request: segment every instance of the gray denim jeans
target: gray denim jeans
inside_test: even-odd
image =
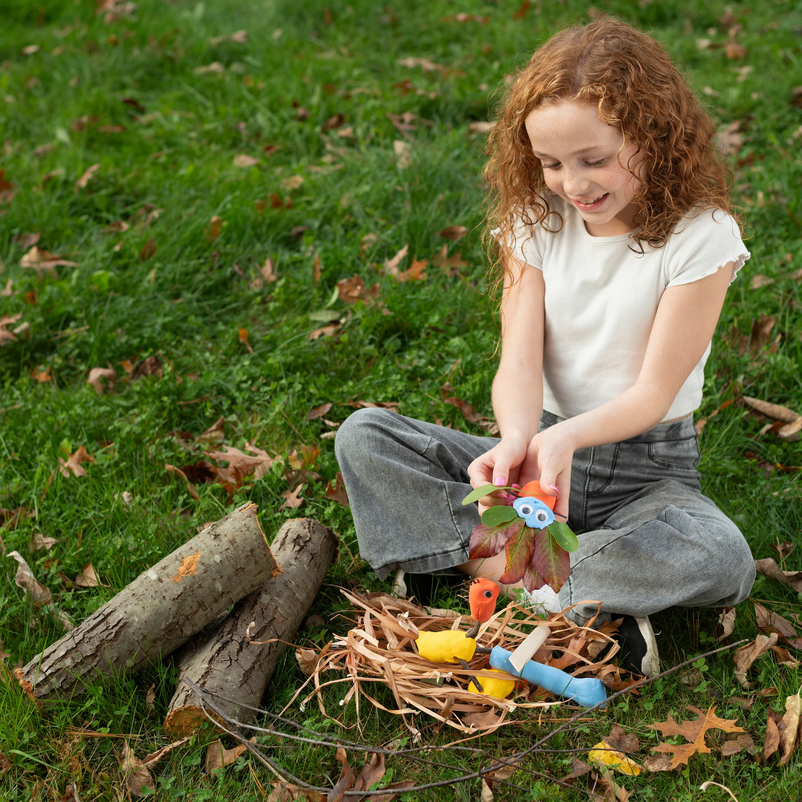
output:
[[[558,594],[562,606],[577,605],[570,615],[580,625],[597,613],[601,601],[600,623],[612,614],[650,615],[670,607],[720,606],[738,603],[748,595],[755,577],[754,559],[740,530],[700,490],[698,467],[699,451],[691,415],[677,422],[660,424],[647,432],[622,442],[577,450],[572,467],[569,525],[579,534],[579,549],[571,555],[571,575]],[[371,408],[357,411],[341,425],[334,445],[350,500],[361,555],[382,579],[398,568],[415,573],[455,573],[454,567],[467,561],[470,536],[479,519],[476,505],[462,506],[461,502],[471,489],[466,467],[477,457],[499,442],[497,438],[476,436],[408,418],[387,410]],[[545,411],[541,423],[541,430],[561,420]]]

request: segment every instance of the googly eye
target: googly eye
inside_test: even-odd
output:
[[[529,504],[521,504],[518,508],[519,513],[523,516],[531,515],[534,510],[533,506]]]
[[[548,515],[545,510],[538,510],[535,514],[535,520],[541,523],[545,523],[548,519]]]
[[[483,594],[485,598],[489,599],[492,598],[492,591],[488,590],[485,590]]]

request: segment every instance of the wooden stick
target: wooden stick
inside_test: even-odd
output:
[[[94,613],[26,665],[14,672],[25,693],[37,700],[83,692],[97,676],[116,677],[127,675],[168,655],[272,575],[280,572],[256,518],[257,506],[249,502],[213,524],[142,574]]]
[[[258,707],[266,686],[286,646],[285,642],[293,639],[317,594],[323,579],[336,554],[337,538],[330,530],[312,519],[295,519],[284,523],[272,544],[273,553],[282,570],[281,574],[266,581],[262,587],[243,600],[218,629],[202,634],[183,649],[177,658],[179,673],[176,693],[170,703],[164,726],[169,732],[187,734],[207,721],[200,699],[184,680],[188,679],[205,690],[237,701],[217,701],[226,714],[242,720],[250,720],[254,714],[248,707]]]

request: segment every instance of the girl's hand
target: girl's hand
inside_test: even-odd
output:
[[[527,457],[527,442],[521,438],[510,437],[504,439],[498,444],[472,462],[468,468],[468,473],[473,489],[488,484],[493,484],[500,487],[509,486],[519,482],[518,478],[521,466]],[[505,503],[505,492],[498,492],[484,498],[479,503],[479,512],[480,516],[488,507]]]
[[[554,511],[559,520],[567,521],[569,510],[572,459],[576,448],[573,439],[563,424],[556,424],[537,434],[530,442],[525,463],[534,467],[535,476],[521,471],[521,479],[525,482],[535,478],[539,480],[545,494],[558,496]]]

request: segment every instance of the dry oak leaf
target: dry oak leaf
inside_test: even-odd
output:
[[[379,295],[380,288],[377,282],[368,290],[363,279],[359,275],[355,275],[350,278],[340,280],[337,284],[338,298],[345,303],[352,304],[362,300],[368,306],[376,302]]]
[[[203,230],[209,242],[212,243],[220,236],[223,226],[223,219],[217,215],[213,215],[210,220],[209,227]]]
[[[38,248],[38,246],[33,246],[28,252],[21,257],[19,264],[24,268],[35,269],[41,279],[44,271],[51,272],[58,266],[77,266],[77,263],[68,260],[64,260],[61,256]]]
[[[86,188],[89,182],[100,167],[99,162],[89,167],[80,177],[75,183],[74,187],[76,192],[80,189]]]
[[[223,768],[233,763],[248,749],[243,743],[231,749],[226,749],[223,745],[221,741],[217,739],[209,745],[206,753],[205,764],[205,769],[207,774],[211,775],[213,771]]]
[[[754,742],[750,734],[745,732],[738,735],[734,738],[727,739],[722,746],[720,751],[722,756],[725,757],[738,753],[744,750],[751,752],[754,748]]]
[[[26,592],[29,596],[37,609],[43,606],[48,605],[52,602],[52,595],[48,588],[44,586],[36,580],[26,560],[16,551],[11,551],[6,557],[15,559],[19,564],[17,572],[15,576],[15,584]]]
[[[29,249],[35,245],[37,245],[42,233],[36,232],[28,232],[15,235],[11,240],[22,249]]]
[[[405,244],[392,258],[385,260],[383,272],[384,275],[398,276],[399,272],[399,266],[408,253],[409,245]]]
[[[86,383],[92,386],[99,395],[103,395],[103,393],[106,388],[101,380],[105,380],[108,384],[108,389],[112,391],[117,379],[117,375],[112,367],[104,368],[97,367],[90,370]]]
[[[280,494],[284,498],[284,502],[280,505],[279,510],[288,509],[294,509],[300,507],[303,503],[304,499],[299,496],[306,484],[300,484],[293,490],[288,489]]]
[[[291,783],[282,781],[273,783],[271,792],[265,802],[292,802],[295,800],[302,800],[305,802],[327,802],[327,796],[319,792],[303,788]],[[383,795],[381,799],[386,800],[393,799],[392,795],[388,796]]]
[[[143,762],[137,758],[126,740],[124,742],[122,755],[120,761],[120,767],[125,779],[125,786],[128,791],[135,796],[141,797],[146,793],[146,789],[155,789],[155,782],[150,772]]]
[[[40,533],[35,533],[29,545],[29,550],[33,552],[43,549],[48,550],[60,541],[56,539],[48,536],[45,536]]]
[[[425,271],[428,261],[413,259],[412,263],[409,269],[398,274],[397,279],[401,282],[423,280],[427,278]]]
[[[100,586],[102,585],[93,566],[89,562],[82,570],[80,574],[75,577],[74,584],[77,586],[87,588]]]
[[[4,289],[0,293],[0,297],[12,297],[15,293],[12,288],[13,283],[13,279],[9,278]]]
[[[697,713],[697,718],[678,724],[669,714],[668,721],[647,725],[647,727],[658,730],[664,737],[680,735],[687,740],[688,744],[675,744],[661,743],[652,749],[653,752],[663,752],[671,755],[671,769],[676,768],[682,764],[687,764],[690,757],[697,753],[707,753],[711,751],[705,743],[705,734],[710,729],[720,729],[726,732],[744,732],[743,728],[735,724],[736,719],[730,720],[724,720],[715,715],[715,706],[711,706],[709,710],[703,711],[698,708],[687,706],[690,711]]]
[[[799,741],[800,733],[800,711],[801,703],[800,694],[798,693],[786,698],[786,711],[781,722],[783,726],[779,727],[780,731],[780,746],[782,753],[780,761],[780,765],[786,765]]]
[[[764,635],[758,635],[754,642],[745,645],[736,650],[733,654],[733,658],[736,666],[735,672],[735,676],[742,687],[748,689],[750,686],[747,676],[748,670],[757,659],[768,651],[777,644],[778,636],[775,631],[768,636]]]
[[[255,478],[259,479],[268,474],[276,459],[260,449],[253,449],[249,446],[245,446],[250,450],[254,450],[254,454],[247,454],[240,450],[229,446],[224,446],[225,451],[210,452],[207,456],[219,462],[226,460],[229,464],[229,468],[238,470],[243,477],[255,472]]]
[[[176,474],[185,480],[187,485],[187,489],[191,497],[196,500],[199,500],[199,495],[195,487],[183,471],[175,466],[170,464],[165,464],[165,470],[169,473]]]
[[[58,462],[60,472],[66,478],[70,478],[70,471],[76,477],[82,477],[87,475],[86,470],[81,466],[88,462],[92,463],[96,462],[95,458],[86,451],[85,447],[82,444],[75,453],[70,455],[68,451],[68,458],[65,462],[64,458],[59,457]]]
[[[767,712],[767,716],[766,731],[761,756],[761,760],[763,764],[779,749],[781,737],[780,736],[780,730],[778,724],[782,722],[779,715],[769,708]]]
[[[220,443],[224,438],[224,434],[225,418],[221,416],[215,423],[195,439],[195,443],[200,444],[212,445]]]
[[[154,239],[150,239],[145,243],[140,252],[140,261],[144,262],[155,256],[158,250],[158,246],[156,244]]]
[[[17,338],[14,331],[9,331],[6,327],[15,323],[22,317],[22,313],[18,313],[15,315],[5,315],[0,318],[0,347],[6,344],[6,343],[16,341]]]
[[[718,622],[716,640],[721,641],[730,636],[734,630],[736,615],[735,607],[729,607],[723,609],[719,617]]]
[[[234,166],[242,168],[250,168],[259,165],[259,159],[245,154],[239,154],[234,157],[233,162]]]
[[[295,657],[300,669],[305,676],[313,676],[318,663],[318,653],[312,649],[305,649],[300,647],[295,649]]]
[[[789,621],[778,614],[771,612],[766,608],[755,601],[754,606],[758,628],[763,634],[777,633],[780,640],[796,649],[802,649],[802,641],[793,625]]]

